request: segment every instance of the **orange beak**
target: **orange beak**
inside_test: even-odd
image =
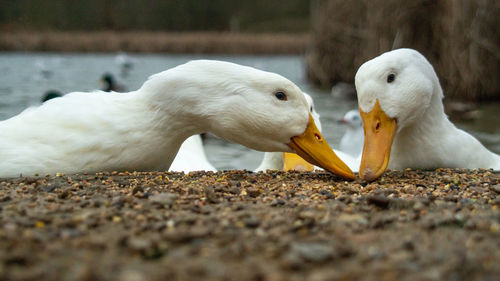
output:
[[[371,112],[365,113],[360,108],[360,114],[363,121],[363,125],[365,138],[359,174],[361,178],[368,181],[372,181],[380,177],[387,167],[389,162],[392,143],[397,129],[397,124],[396,120],[389,117],[386,114],[381,108],[379,102],[377,100]]]
[[[298,171],[314,171],[314,165],[313,165],[306,161],[295,153],[283,153],[283,159],[284,165],[283,170],[285,171],[289,171],[293,170]]]
[[[317,128],[312,117],[309,113],[309,121],[306,130],[299,136],[292,137],[288,145],[301,157],[308,162],[347,179],[355,179],[355,176],[348,166],[335,154]]]

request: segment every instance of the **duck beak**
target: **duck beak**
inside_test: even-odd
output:
[[[285,171],[289,171],[293,170],[298,171],[307,171],[309,172],[314,170],[314,165],[313,165],[306,161],[295,153],[283,153],[283,159],[284,165],[283,170]]]
[[[381,176],[387,167],[389,162],[392,143],[397,129],[397,124],[396,120],[389,117],[386,114],[381,108],[377,99],[374,107],[371,112],[367,113],[363,112],[360,108],[360,114],[363,120],[363,125],[365,138],[359,174],[361,178],[368,181],[372,181]]]
[[[347,179],[356,179],[353,173],[349,168],[332,150],[317,128],[312,117],[309,113],[309,121],[306,129],[304,133],[298,136],[292,137],[288,145],[300,156],[308,162]]]

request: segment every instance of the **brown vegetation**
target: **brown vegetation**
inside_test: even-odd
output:
[[[498,18],[500,18],[500,3],[494,0],[471,1],[461,0],[441,0],[437,1],[423,0],[404,1],[394,0],[356,0],[350,1],[331,0],[319,2],[313,10],[312,19],[313,32],[310,49],[308,53],[308,74],[313,81],[326,87],[340,81],[352,82],[357,69],[363,62],[391,49],[405,47],[417,49],[426,56],[436,69],[447,97],[474,100],[500,100],[500,34],[498,27]]]
[[[67,52],[114,52],[118,51],[135,52],[199,53],[262,54],[278,53],[283,54],[293,54],[304,53],[308,40],[308,35],[304,34],[253,34],[210,32],[182,33],[152,32],[137,32],[129,31],[125,32],[105,31],[97,32],[0,32],[0,51],[44,51]]]

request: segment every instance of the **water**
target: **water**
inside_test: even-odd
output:
[[[309,93],[315,101],[316,109],[321,115],[324,136],[333,147],[338,144],[345,131],[344,127],[336,122],[349,110],[357,107],[357,101],[331,97],[328,90],[316,88],[306,80],[304,58],[300,56],[276,56],[183,55],[154,55],[142,54],[129,56],[135,64],[127,76],[120,76],[120,69],[117,63],[115,54],[92,54],[0,53],[0,120],[7,119],[19,113],[27,107],[40,104],[40,97],[48,90],[56,89],[64,93],[75,91],[89,91],[100,88],[99,79],[103,73],[108,72],[115,74],[119,82],[128,90],[136,90],[150,75],[194,59],[214,59],[225,60],[281,74],[297,84],[303,91]],[[253,169],[257,167],[263,157],[263,153],[254,151],[240,145],[224,141],[210,136],[205,142],[208,158],[217,169]],[[468,122],[456,120],[457,126],[463,128],[478,137],[488,148],[498,153],[500,152],[500,142],[499,113],[500,105],[495,104],[481,106],[479,118]]]

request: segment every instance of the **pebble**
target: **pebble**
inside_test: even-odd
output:
[[[291,249],[290,251],[292,256],[298,256],[305,261],[316,263],[322,263],[327,261],[333,257],[333,251],[332,247],[326,244],[317,242],[296,242],[291,245]]]
[[[260,223],[259,219],[254,217],[249,217],[251,218],[246,218],[244,221],[245,226],[251,228],[257,228],[260,224]]]
[[[489,187],[490,189],[491,190],[497,193],[498,194],[500,194],[500,184],[497,184]]]
[[[176,201],[178,197],[178,195],[173,193],[158,193],[160,194],[153,195],[147,198],[150,200],[150,201],[155,203],[167,206],[172,206]]]
[[[389,207],[390,201],[391,203],[391,198],[388,198],[384,196],[380,195],[374,195],[366,197],[369,204],[372,204],[384,209]]]
[[[260,190],[257,188],[249,188],[248,190],[247,188],[247,193],[249,196],[254,198],[259,196],[261,194],[261,190]]]

